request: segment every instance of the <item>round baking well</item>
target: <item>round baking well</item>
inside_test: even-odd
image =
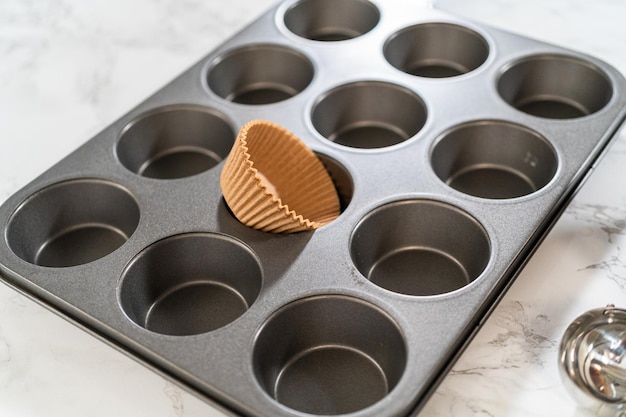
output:
[[[474,70],[483,64],[489,56],[489,46],[483,37],[474,31],[462,26],[446,23],[426,23],[413,26],[402,30],[395,34],[389,39],[384,48],[384,54],[389,63],[400,70],[412,75],[431,78],[443,78],[461,75]]]
[[[376,209],[364,217],[354,230],[351,241],[351,256],[356,267],[366,278],[379,286],[391,291],[412,296],[431,296],[450,292],[464,287],[481,275],[490,260],[490,243],[487,233],[481,225],[464,211],[445,203],[428,200],[413,199],[389,203]]]
[[[129,191],[112,182],[95,179],[79,179],[59,183],[40,190],[22,203],[9,220],[6,231],[7,244],[17,256],[30,263],[48,267],[69,267],[92,262],[109,254],[125,243],[135,230],[139,222],[140,214],[138,204]]]
[[[231,51],[217,58],[209,70],[207,79],[209,88],[219,96],[227,100],[237,103],[251,105],[259,105],[279,102],[295,96],[306,88],[312,80],[314,75],[314,67],[308,58],[299,52],[284,46],[263,44],[247,46]]]
[[[222,114],[212,109],[199,106],[186,106],[182,105],[162,108],[142,116],[132,122],[124,129],[116,148],[118,159],[126,168],[142,176],[160,179],[173,179],[187,177],[211,169],[227,156],[233,144],[235,135],[230,125]]]
[[[352,199],[354,192],[354,185],[352,177],[349,171],[340,163],[336,160],[324,154],[319,153],[315,153],[324,166],[331,178],[335,186],[340,202],[340,209],[342,213],[348,206]]]
[[[200,233],[190,233],[170,237],[155,243],[138,254],[124,270],[119,289],[120,305],[128,317],[138,325],[156,333],[177,336],[193,335],[213,331],[230,323],[242,315],[256,299],[262,286],[262,271],[256,256],[249,248],[237,240],[220,234]]]
[[[405,88],[391,83],[376,81],[361,81],[340,86],[324,94],[314,106],[311,117],[313,125],[322,136],[335,143],[354,148],[379,148],[391,146],[405,141],[419,132],[426,122],[427,113],[425,105],[419,96]]]
[[[514,198],[530,194],[546,186],[553,179],[558,167],[558,160],[555,150],[542,136],[523,126],[501,121],[478,121],[459,126],[446,133],[436,143],[432,151],[431,160],[433,169],[440,179],[453,188],[464,193],[483,198],[498,199]]]
[[[261,329],[256,339],[253,354],[253,366],[257,380],[266,393],[283,405],[298,411],[316,415],[334,415],[355,412],[372,405],[382,399],[397,385],[406,367],[407,355],[405,343],[400,330],[390,317],[377,307],[353,297],[337,295],[320,295],[299,300],[285,306],[272,315]]]
[[[568,119],[586,116],[601,110],[611,99],[613,92],[611,83],[606,75],[594,65],[578,58],[558,55],[540,55],[525,58],[515,63],[502,74],[498,82],[498,90],[502,98],[512,106],[526,113],[536,116],[554,119]]]
[[[360,0],[301,0],[289,8],[284,15],[284,23],[289,30],[297,35],[311,40],[322,41],[340,41],[355,38],[368,32],[376,26],[380,18],[380,14],[377,8],[370,1]]]

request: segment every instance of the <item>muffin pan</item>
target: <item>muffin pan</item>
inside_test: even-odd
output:
[[[413,416],[533,252],[607,146],[625,115],[626,81],[613,68],[589,56],[487,27],[401,0],[289,0],[278,5],[8,199],[0,209],[4,238],[0,244],[0,271],[5,281],[149,366],[188,387],[232,415],[285,417],[306,415]],[[237,221],[226,206],[219,185],[220,172],[240,126],[256,118],[281,124],[305,142],[322,160],[337,187],[342,211],[336,220],[314,231],[282,235],[252,230]]]

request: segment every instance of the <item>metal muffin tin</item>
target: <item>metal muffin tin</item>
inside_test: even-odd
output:
[[[608,144],[624,116],[626,81],[611,67],[591,57],[487,27],[400,0],[371,1],[289,0],[274,8],[17,193],[0,207],[4,238],[0,244],[0,271],[6,282],[237,416],[290,416],[306,415],[404,416],[418,414],[421,405],[540,242]],[[339,219],[315,231],[281,236],[255,231],[237,222],[225,204],[218,185],[221,168],[239,127],[251,119],[267,119],[285,126],[309,145],[323,160],[336,183],[343,206]]]

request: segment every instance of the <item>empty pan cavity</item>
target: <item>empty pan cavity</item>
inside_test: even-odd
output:
[[[314,106],[312,113],[312,123],[319,133],[332,142],[348,147],[369,149],[387,147],[403,142],[418,133],[425,124],[427,115],[425,105],[421,98],[411,91],[401,86],[385,82],[375,81],[361,81],[340,86],[324,94]]]
[[[412,296],[429,296],[447,293],[464,287],[480,276],[490,260],[490,243],[486,231],[476,220],[463,211],[446,203],[418,199],[400,201],[387,204],[376,209],[364,217],[354,230],[351,241],[351,253],[354,264],[363,275],[377,285],[391,291]]]
[[[232,322],[246,312],[258,296],[262,283],[262,272],[256,255],[246,246],[237,240],[223,235],[204,233],[190,233],[170,237],[151,245],[138,254],[124,270],[119,290],[120,305],[128,317],[138,325],[156,333],[176,336],[195,335],[215,330]]]
[[[384,48],[384,54],[389,63],[400,70],[412,75],[431,78],[443,78],[461,75],[474,70],[483,64],[489,56],[489,46],[483,37],[474,31],[462,26],[446,23],[427,23],[413,26],[402,30],[392,36],[387,42]]]
[[[594,65],[578,58],[556,55],[539,55],[525,58],[510,66],[501,76],[498,82],[498,90],[502,98],[512,106],[526,113],[536,116],[553,119],[570,119],[590,115],[602,109],[610,100],[613,93],[611,83],[606,75]]]
[[[368,32],[376,26],[380,18],[380,14],[376,6],[366,0],[301,0],[287,10],[284,17],[285,26],[292,32],[301,37],[317,41],[342,41],[358,37]]]
[[[94,179],[80,179],[63,182],[47,187],[36,193],[22,203],[9,220],[6,231],[7,243],[16,255],[29,263],[49,267],[70,267],[91,262],[110,254],[126,242],[135,230],[139,222],[140,214],[138,204],[129,191],[112,182]]]
[[[118,159],[126,168],[142,176],[159,179],[177,179],[199,174],[212,168],[227,156],[234,142],[235,134],[225,116],[215,110],[199,106],[183,105],[162,108],[144,115],[127,125],[122,134],[116,148]]]
[[[209,88],[220,97],[236,103],[251,105],[259,105],[280,102],[295,96],[306,88],[312,80],[314,75],[314,68],[309,59],[301,53],[285,46],[273,45],[250,45],[231,51],[217,58],[213,63],[209,70],[207,79]]]
[[[432,151],[431,160],[433,169],[439,178],[451,187],[461,192],[482,198],[497,199],[515,198],[530,194],[544,187],[553,179],[558,167],[558,159],[555,151],[548,141],[537,133],[523,126],[501,121],[478,121],[459,126],[444,134],[436,143]]]
[[[321,295],[295,301],[274,313],[262,327],[256,339],[253,354],[253,365],[256,377],[261,386],[269,395],[280,403],[295,410],[316,415],[335,415],[355,412],[374,404],[383,398],[397,385],[406,367],[407,355],[405,343],[398,326],[385,312],[366,302],[352,297],[339,295]]]

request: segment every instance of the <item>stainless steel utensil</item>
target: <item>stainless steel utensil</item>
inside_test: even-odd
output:
[[[565,385],[576,399],[585,407],[590,409],[599,416],[626,417],[626,311],[609,304],[608,307],[591,310],[583,314],[573,321],[564,333],[561,344],[559,362]]]

